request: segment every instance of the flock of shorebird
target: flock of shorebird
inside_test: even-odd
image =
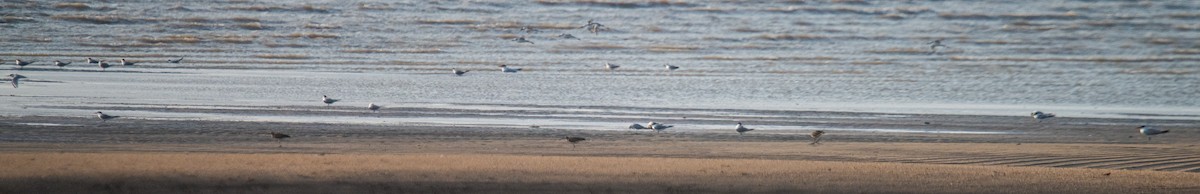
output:
[[[636,130],[647,129],[659,132],[675,126],[650,121],[647,125],[633,124],[627,128]],[[1163,134],[1170,131],[1146,126],[1141,126],[1137,128],[1141,134],[1146,136],[1148,141],[1155,135]],[[588,20],[586,25],[578,27],[594,34],[609,28],[592,20]],[[1046,119],[1057,117],[1054,113],[1036,111],[1029,114],[1039,123]],[[95,64],[103,70],[113,66],[103,60],[97,60],[89,57],[85,59],[85,63]],[[810,145],[820,144],[821,137],[827,132],[816,130],[809,134],[811,141]],[[930,47],[930,54],[936,54],[938,47],[950,48],[942,43],[943,39],[939,39],[928,43]],[[734,129],[740,136],[756,129],[746,127],[739,121]],[[17,74],[10,74],[12,88],[18,88],[20,80],[28,77]],[[102,122],[121,117],[109,115],[98,111],[94,113]],[[567,136],[563,138],[572,144],[573,150],[576,143],[583,142],[587,138]],[[517,73],[523,68],[513,68],[506,65],[499,65],[501,72],[508,73]],[[288,134],[272,132],[266,133],[278,140],[292,137]],[[14,61],[20,70],[36,61],[25,61],[18,59]],[[605,62],[602,67],[612,72],[622,66]],[[323,96],[321,102],[329,106],[340,100]],[[366,107],[373,112],[378,112],[383,106],[371,103]],[[121,58],[117,64],[124,66],[132,66],[136,63]],[[63,62],[56,59],[53,64],[61,68],[71,64],[73,62]],[[535,44],[522,36],[512,40],[518,43],[524,43]],[[562,33],[557,36],[564,39],[581,39],[573,35]],[[461,76],[471,70],[464,70],[452,69],[453,74]],[[531,33],[540,31],[530,27],[523,27],[520,31]],[[676,71],[680,66],[664,65],[666,71]],[[169,63],[181,63],[183,58],[165,60]],[[4,64],[1,59],[0,64]]]

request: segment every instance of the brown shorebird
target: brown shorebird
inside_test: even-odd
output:
[[[100,111],[98,111],[94,113],[98,118],[102,120],[102,122],[106,122],[108,120],[118,118],[121,116],[111,116],[103,113]]]
[[[370,110],[374,112],[377,112],[381,107],[381,106],[371,103],[366,107]]]
[[[1052,118],[1056,116],[1054,113],[1044,113],[1040,111],[1036,111],[1031,113],[1031,117],[1033,118],[1040,123],[1043,119],[1045,119]]]
[[[285,134],[281,133],[277,133],[273,131],[268,133],[266,133],[271,135],[273,139],[275,139],[279,145],[278,147],[282,147],[282,143],[280,142],[284,139],[289,138],[292,136]]]
[[[331,105],[331,104],[336,102],[340,100],[338,99],[334,99],[326,97],[328,96],[323,95],[322,102],[326,104],[327,104],[327,106]]]
[[[461,76],[466,73],[470,71],[471,70],[462,70],[452,69],[453,73],[459,76]]]
[[[182,57],[178,59],[168,59],[167,62],[170,63],[180,63],[183,59]]]
[[[1138,128],[1140,133],[1147,137],[1147,141],[1151,141],[1151,136],[1161,134],[1167,133],[1170,131],[1168,130],[1160,130],[1156,128],[1145,126],[1143,125]]]
[[[744,127],[742,123],[738,121],[735,131],[739,133],[739,135],[744,135],[745,132],[753,131],[754,129]]]
[[[820,130],[818,130],[811,133],[810,136],[813,140],[813,142],[809,144],[812,145],[820,144],[819,142],[822,135],[826,133],[825,132]]]
[[[12,81],[11,82],[12,87],[14,88],[18,88],[19,80],[23,78],[27,78],[27,77],[17,74],[9,74],[8,77],[11,77]]]
[[[568,142],[572,144],[573,149],[574,149],[577,143],[587,140],[585,138],[579,137],[573,137],[567,136],[561,139],[566,139]]]

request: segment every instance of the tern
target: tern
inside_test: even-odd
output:
[[[381,107],[381,106],[371,103],[366,107],[370,110],[374,112],[377,112]]]
[[[94,59],[89,57],[90,58],[86,58],[86,63],[99,63],[100,61]]]
[[[1031,113],[1031,117],[1040,122],[1044,119],[1046,119],[1051,118],[1057,116],[1053,113],[1044,113],[1040,111],[1036,111]]]
[[[459,76],[461,76],[466,73],[470,71],[471,70],[462,70],[452,69],[453,73]]]
[[[515,73],[522,70],[522,68],[510,68],[506,65],[499,65],[499,67],[501,67],[502,72],[509,73]]]
[[[648,128],[639,124],[635,124],[637,123],[631,125],[627,128],[637,130],[644,129],[648,129]]]
[[[100,68],[102,68],[102,72],[103,71],[107,68],[112,66],[110,64],[105,62],[102,59],[101,61],[97,61],[99,62],[97,63]]]
[[[168,59],[167,62],[170,63],[180,63],[183,59],[182,57],[178,59]]]
[[[1168,130],[1160,130],[1156,128],[1145,126],[1143,125],[1138,128],[1140,133],[1146,136],[1147,137],[1147,141],[1151,141],[1151,136],[1161,134],[1167,133],[1170,131]]]
[[[597,34],[602,28],[606,28],[605,26],[599,23],[594,22],[594,20],[590,19],[589,19],[587,24],[584,25],[578,28],[586,29],[594,34]]]
[[[655,124],[649,127],[657,132],[660,132],[668,128],[674,127],[671,125],[665,125],[657,123],[653,123]]]
[[[121,65],[128,66],[134,65],[136,63],[126,61],[125,59],[121,59],[120,62]]]
[[[119,118],[121,116],[112,116],[105,114],[100,111],[98,111],[94,113],[96,116],[104,122],[111,119]]]
[[[558,35],[558,37],[566,39],[573,39],[580,40],[580,39],[570,34],[565,33],[561,33],[563,34]]]
[[[742,123],[738,121],[735,131],[739,133],[739,135],[744,135],[745,132],[753,131],[754,129],[744,127]]]
[[[679,69],[679,67],[678,66],[666,65],[665,64],[665,68],[669,71],[673,71]]]
[[[17,74],[9,74],[8,77],[11,77],[12,80],[11,84],[13,87],[14,88],[18,88],[19,80],[23,78],[27,78],[27,77]]]
[[[526,39],[525,36],[521,36],[512,40],[515,41],[519,43],[527,43],[534,44],[534,43]]]
[[[328,96],[323,95],[322,102],[326,104],[327,104],[327,106],[340,100],[338,99],[334,99],[326,97]]]
[[[611,71],[616,69],[620,67],[619,65],[614,65],[606,62],[604,65],[605,68]]]
[[[941,47],[949,49],[950,47],[944,45],[942,42],[945,39],[939,39],[928,43],[926,43],[930,45],[931,52],[928,54],[933,54],[937,52],[937,47]]]
[[[23,67],[29,65],[33,63],[35,63],[35,61],[23,61],[19,59],[16,59],[15,62],[19,67],[19,69],[23,69]]]
[[[63,62],[56,60],[55,59],[54,64],[57,66],[61,68],[62,68],[72,63],[73,62]]]

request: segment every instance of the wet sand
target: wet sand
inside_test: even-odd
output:
[[[1039,124],[1007,122],[1011,118],[983,116],[927,117],[943,118],[941,125],[972,125],[981,128],[1014,128],[1011,134],[958,134],[831,131],[821,145],[808,145],[807,130],[758,130],[739,137],[734,131],[674,129],[659,133],[648,131],[559,129],[552,127],[464,126],[425,124],[353,124],[120,119],[102,123],[93,118],[61,117],[0,117],[0,164],[19,167],[3,169],[0,191],[20,193],[67,193],[90,192],[139,193],[326,193],[330,192],[449,193],[525,192],[542,193],[619,193],[834,192],[903,193],[1194,193],[1200,191],[1200,167],[1200,149],[1193,140],[1197,134],[1186,126],[1148,142],[1124,126],[1084,125],[1078,123],[1121,123],[1113,119],[1066,118]],[[858,123],[867,127],[900,128],[914,121],[879,120],[874,123]],[[293,138],[276,141],[264,133],[273,131],[291,134]],[[588,137],[574,149],[562,136]],[[833,122],[827,118],[809,122]],[[851,115],[871,113],[841,113]]]

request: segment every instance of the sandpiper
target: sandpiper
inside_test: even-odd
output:
[[[519,43],[527,43],[534,44],[534,43],[526,39],[525,36],[521,36],[512,40],[515,41]]]
[[[580,39],[570,34],[565,33],[561,33],[563,34],[558,35],[558,37],[566,39],[575,39],[580,40]]]
[[[334,99],[326,97],[328,96],[323,95],[322,102],[326,104],[327,104],[327,106],[340,100],[338,99]]]
[[[944,45],[942,42],[945,39],[940,39],[933,41],[926,44],[930,44],[931,52],[928,54],[933,54],[937,52],[937,47],[941,46],[941,47],[949,49],[950,47]]]
[[[57,66],[61,68],[62,68],[72,63],[73,62],[63,62],[56,60],[55,59],[54,64]]]
[[[1057,116],[1053,113],[1044,113],[1040,111],[1036,111],[1031,113],[1031,117],[1040,122],[1044,119],[1046,119],[1051,118]]]
[[[587,140],[585,138],[579,137],[573,137],[567,136],[561,139],[566,139],[568,142],[572,144],[574,150],[576,144],[579,142]]]
[[[89,57],[90,58],[86,58],[86,63],[99,63],[100,61],[94,59]]]
[[[502,72],[509,73],[515,73],[523,69],[521,68],[510,68],[506,65],[499,65],[499,67],[501,67]]]
[[[471,70],[462,70],[452,69],[453,73],[459,76],[461,76],[466,73],[470,71]]]
[[[125,59],[121,59],[120,62],[121,65],[128,66],[134,65],[136,63],[126,61]]]
[[[1147,141],[1151,141],[1151,136],[1160,134],[1167,133],[1170,131],[1168,130],[1160,130],[1156,128],[1145,126],[1143,125],[1138,128],[1140,133],[1146,136],[1147,137]]]
[[[753,131],[754,129],[744,127],[742,123],[738,121],[735,131],[739,133],[739,135],[744,135],[745,132]]]
[[[810,136],[813,140],[813,142],[809,144],[812,145],[819,144],[820,139],[823,134],[825,134],[825,132],[820,130],[818,130],[811,133]]]
[[[105,62],[102,59],[101,61],[97,61],[99,62],[97,63],[100,68],[102,68],[102,72],[103,71],[107,68],[112,66],[110,64]]]
[[[23,67],[29,65],[33,63],[35,63],[35,61],[23,61],[19,59],[16,59],[15,62],[15,64],[19,66],[19,69],[23,69]]]
[[[178,59],[168,59],[167,62],[170,63],[180,63],[183,59],[182,57]]]
[[[94,113],[98,118],[102,120],[102,122],[106,122],[107,120],[114,119],[119,117],[121,116],[112,116],[105,114],[100,111],[98,111]]]
[[[11,77],[12,81],[11,82],[12,87],[14,88],[18,88],[19,80],[23,78],[27,78],[27,77],[17,74],[9,74],[8,77]]]

